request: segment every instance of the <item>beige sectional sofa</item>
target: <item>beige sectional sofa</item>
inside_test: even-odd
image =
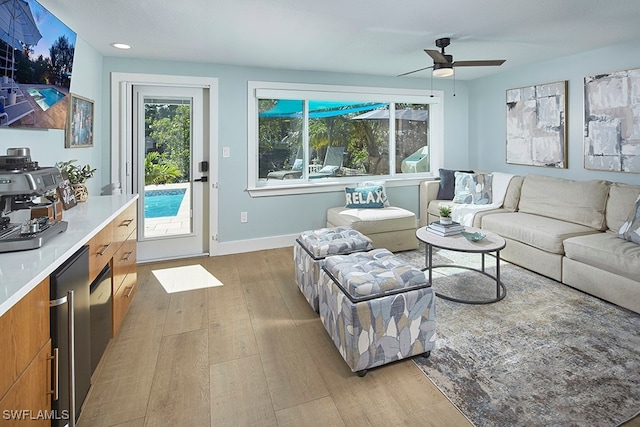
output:
[[[476,213],[472,225],[497,233],[506,239],[507,245],[500,255],[506,260],[623,307],[640,313],[640,246],[617,237],[618,230],[631,212],[640,193],[640,186],[636,186],[599,180],[581,181],[532,174],[522,177],[516,176],[510,181],[502,208]],[[425,181],[420,186],[420,225],[424,226],[437,219],[440,201],[435,198],[438,191],[438,181]]]

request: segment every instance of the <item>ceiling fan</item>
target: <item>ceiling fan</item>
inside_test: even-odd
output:
[[[428,69],[433,68],[433,76],[438,77],[447,77],[453,75],[453,67],[460,67],[483,66],[500,66],[507,60],[487,60],[453,61],[453,55],[445,54],[445,48],[450,45],[450,38],[441,38],[436,40],[435,45],[442,50],[441,51],[426,49],[423,50],[433,59],[434,64],[431,66],[415,70],[398,75],[398,77],[414,73]]]

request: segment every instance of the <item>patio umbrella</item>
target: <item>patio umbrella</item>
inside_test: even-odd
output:
[[[11,76],[12,80],[15,66],[14,61],[14,53],[13,49],[22,49],[24,45],[35,46],[42,37],[42,36],[36,24],[28,3],[24,0],[0,0],[0,39],[7,43],[6,59],[9,59],[9,51],[11,48]]]
[[[356,112],[364,111],[375,108],[379,108],[386,105],[378,103],[363,103],[328,101],[309,101],[309,118],[322,118],[338,116]],[[302,118],[303,101],[299,100],[285,100],[278,100],[275,106],[269,110],[259,114],[260,117],[285,118]]]

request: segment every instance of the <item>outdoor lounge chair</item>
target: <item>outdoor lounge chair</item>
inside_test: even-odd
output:
[[[409,156],[404,159],[401,164],[401,171],[404,173],[408,173],[429,172],[429,156],[428,147],[425,146],[416,151]]]
[[[309,178],[312,179],[320,178],[331,177],[337,176],[338,173],[343,164],[344,152],[344,147],[334,147],[328,146],[326,152],[323,167],[317,172],[309,175]]]
[[[291,167],[291,169],[281,170],[269,172],[267,175],[267,179],[277,179],[281,180],[288,179],[297,179],[301,177],[303,169],[303,151],[301,146],[297,151],[294,162]]]
[[[10,105],[4,107],[4,112],[0,113],[0,126],[8,126],[26,116],[31,114],[35,125],[35,116],[34,111],[28,101],[23,101],[18,103]]]

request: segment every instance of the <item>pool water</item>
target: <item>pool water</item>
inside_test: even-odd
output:
[[[144,202],[145,214],[145,218],[152,218],[176,216],[180,207],[186,191],[186,189],[168,189],[166,190],[153,190],[145,191]]]
[[[27,91],[40,107],[45,111],[59,101],[65,97],[65,94],[53,88],[28,88]]]

